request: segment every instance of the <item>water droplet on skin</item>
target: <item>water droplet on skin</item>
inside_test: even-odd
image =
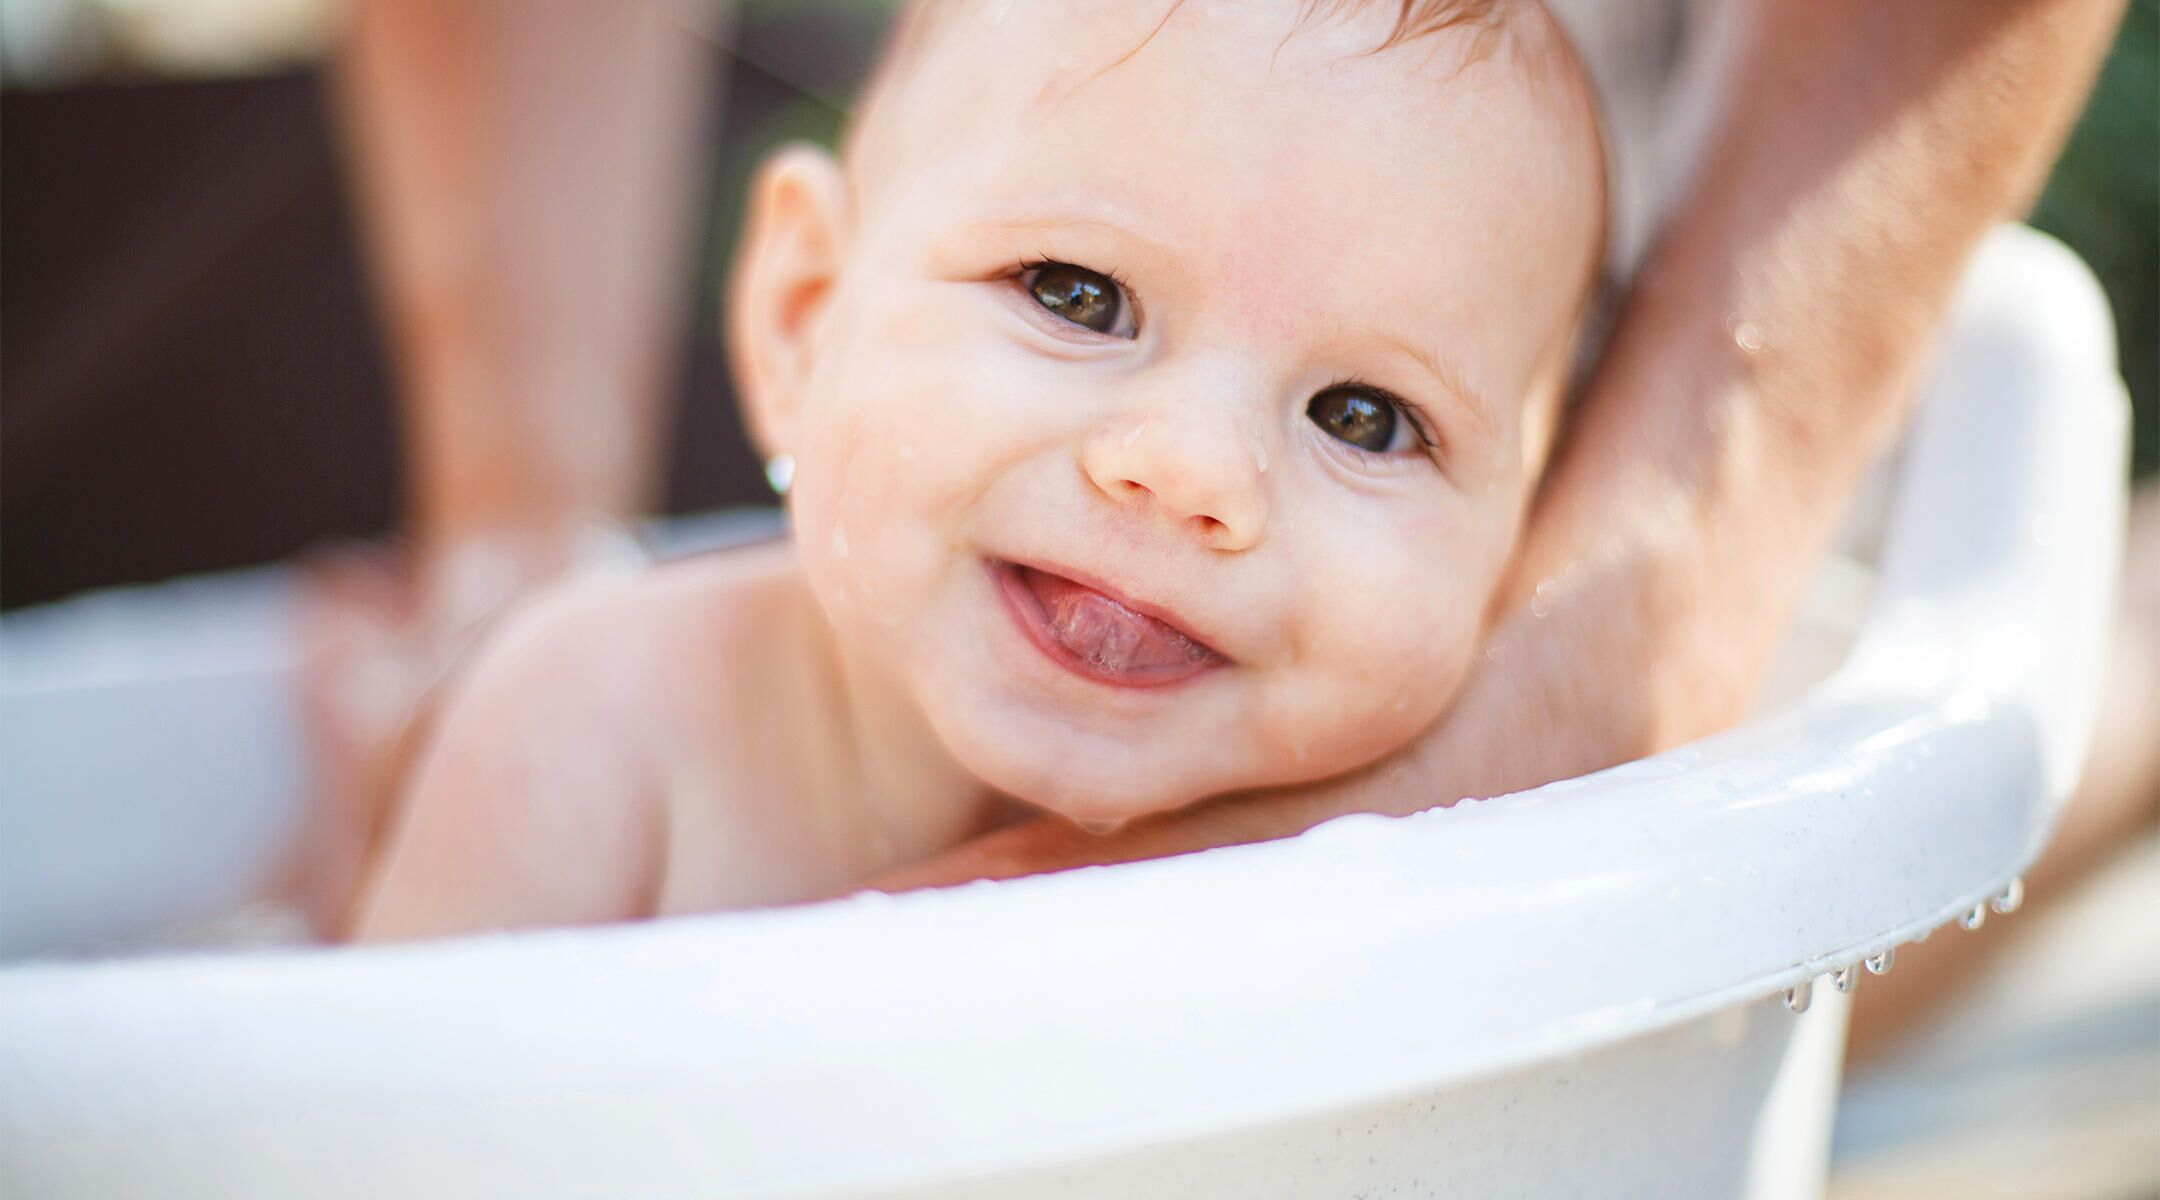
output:
[[[1117,832],[1127,823],[1125,818],[1076,818],[1075,823],[1084,831],[1093,836],[1105,836]]]
[[[1550,609],[1549,602],[1554,586],[1553,581],[1549,580],[1539,583],[1534,590],[1530,608],[1534,617],[1543,618],[1549,614]]]
[[[1976,904],[1959,918],[1962,927],[1968,931],[1980,929],[1984,924],[1988,907],[1984,904]]]
[[[1994,911],[2001,914],[2015,913],[2021,906],[2024,898],[2024,886],[2021,879],[2014,879],[1989,903]]]
[[[1855,964],[1848,964],[1839,968],[1833,973],[1832,980],[1834,987],[1841,993],[1851,993],[1856,986],[1859,974],[1859,967]]]
[[[831,550],[836,559],[844,559],[848,557],[849,548],[844,526],[835,525],[831,539]]]
[[[1810,1008],[1812,1001],[1812,992],[1814,980],[1810,979],[1788,989],[1784,997],[1786,1006],[1795,1014],[1804,1013]]]
[[[1733,327],[1733,339],[1736,346],[1743,352],[1751,355],[1760,352],[1763,348],[1762,334],[1757,326],[1747,322],[1741,322]]]
[[[1269,470],[1269,460],[1265,444],[1256,439],[1254,444],[1256,468],[1259,473],[1264,474]]]
[[[1143,422],[1132,427],[1123,438],[1122,444],[1126,447],[1132,446],[1144,433],[1147,425]]]
[[[1895,948],[1889,948],[1868,957],[1863,961],[1868,972],[1879,976],[1887,974],[1894,964],[1895,954]]]

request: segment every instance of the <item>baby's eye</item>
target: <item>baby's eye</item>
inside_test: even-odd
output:
[[[1052,262],[1035,265],[1022,275],[1021,282],[1035,302],[1064,320],[1095,332],[1113,336],[1132,337],[1134,332],[1123,328],[1128,307],[1121,286],[1108,276],[1076,265]]]
[[[1398,403],[1383,393],[1357,386],[1336,386],[1321,392],[1310,401],[1306,414],[1317,426],[1332,437],[1366,451],[1383,454],[1406,449],[1415,432],[1407,415],[1402,412]]]

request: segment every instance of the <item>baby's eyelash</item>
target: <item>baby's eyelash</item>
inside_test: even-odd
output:
[[[1013,272],[1015,276],[1031,271],[1053,266],[1075,266],[1101,275],[1113,281],[1119,288],[1127,302],[1137,307],[1137,300],[1127,276],[1115,267],[1100,267],[1066,258],[1058,258],[1038,253],[1031,258],[1021,261]]]
[[[1427,409],[1415,402],[1409,400],[1391,390],[1353,375],[1328,389],[1341,388],[1365,391],[1390,403],[1403,415],[1413,433],[1427,450],[1436,456],[1442,451],[1442,445],[1433,431],[1432,420]]]

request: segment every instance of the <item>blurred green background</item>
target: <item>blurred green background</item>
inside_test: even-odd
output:
[[[2134,0],[2087,108],[2030,222],[2064,240],[2081,254],[2105,284],[2114,310],[2123,372],[2135,407],[2134,471],[2141,476],[2160,469],[2160,295],[2160,0]]]

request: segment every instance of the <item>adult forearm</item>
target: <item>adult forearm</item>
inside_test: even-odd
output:
[[[410,524],[424,552],[478,535],[533,541],[537,553],[589,514],[625,515],[649,499],[668,353],[674,342],[704,86],[711,69],[709,47],[685,19],[696,10],[681,0],[364,0],[356,6],[339,73],[355,181],[405,408]]]
[[[1536,639],[1562,643],[1545,669],[1571,671],[1564,736],[1578,762],[1519,764],[1526,775],[1602,765],[1702,735],[1738,716],[1858,475],[1900,420],[1952,286],[1982,233],[2029,206],[2086,92],[2120,8],[2116,0],[1811,0],[1807,4],[1762,0],[1729,12],[1726,99],[1694,185],[1650,256],[1529,529],[1516,598],[1497,635],[1503,655]]]

